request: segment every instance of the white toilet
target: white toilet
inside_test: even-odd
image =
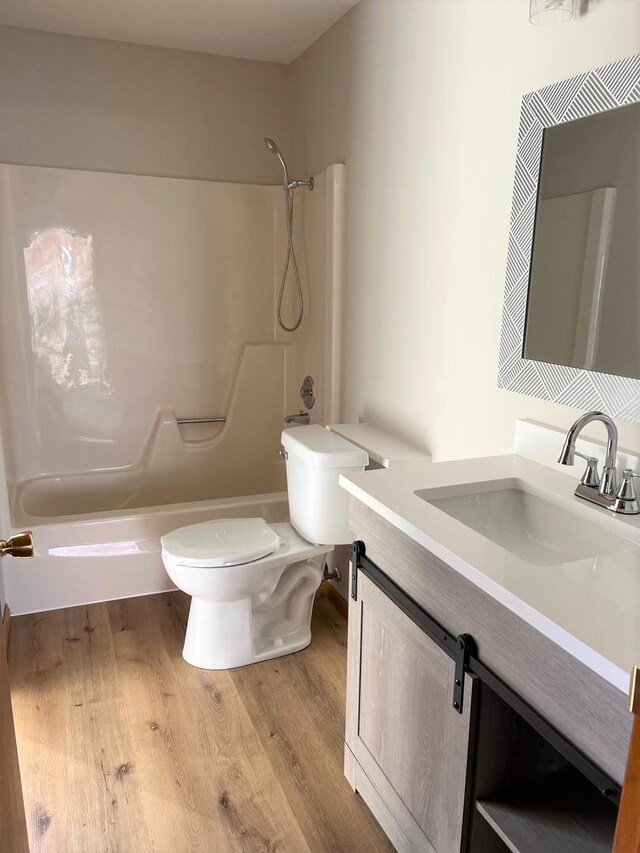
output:
[[[176,586],[192,596],[183,654],[188,663],[204,669],[227,669],[294,652],[306,647],[311,641],[310,623],[314,596],[320,584],[326,555],[338,544],[346,544],[352,541],[348,526],[348,494],[338,486],[339,473],[364,470],[368,463],[367,452],[321,426],[290,427],[281,434],[285,451],[290,517],[290,523],[268,524],[261,518],[216,520],[181,528],[161,537],[162,557],[166,570]]]

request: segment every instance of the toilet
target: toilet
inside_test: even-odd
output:
[[[290,522],[269,524],[260,518],[220,519],[183,527],[161,537],[163,563],[173,583],[192,597],[183,652],[184,659],[193,666],[212,670],[233,668],[295,652],[307,646],[311,640],[310,624],[314,597],[321,582],[326,557],[336,545],[350,543],[352,538],[348,526],[348,495],[338,484],[339,474],[365,470],[369,460],[367,451],[321,426],[310,425],[284,429],[281,438],[286,461]]]

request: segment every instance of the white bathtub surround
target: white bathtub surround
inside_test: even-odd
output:
[[[640,657],[640,520],[636,517],[617,516],[579,500],[573,493],[582,473],[582,466],[561,472],[553,469],[564,436],[554,431],[543,438],[549,450],[548,466],[517,454],[435,463],[419,463],[341,477],[344,488],[439,558],[626,694],[631,669]],[[502,488],[516,488],[543,500],[593,527],[594,533],[600,529],[608,543],[604,553],[577,558],[553,561],[545,565],[534,565],[418,496],[416,491],[433,490],[433,498],[443,493],[470,494]],[[518,449],[531,455],[539,451],[542,427],[525,423],[518,426]]]
[[[316,402],[311,414],[314,422],[339,418],[337,386],[341,305],[341,256],[344,167],[332,166],[315,176],[315,190],[296,197],[295,237],[307,311],[300,329],[291,336],[276,329],[275,304],[286,245],[282,186],[265,186],[4,165],[0,166],[0,271],[3,277],[0,372],[2,439],[14,524],[34,523],[30,519],[282,491],[285,471],[276,454],[284,415],[301,408],[299,389],[307,373],[315,377]],[[180,418],[223,417],[227,422],[180,424]],[[293,309],[294,289],[288,286],[283,310],[285,321]]]
[[[17,484],[13,496],[13,515],[16,525],[39,523],[45,520],[84,513],[117,510],[125,512],[133,508],[265,493],[284,490],[284,472],[276,453],[282,423],[285,386],[287,347],[275,344],[246,344],[242,348],[230,397],[224,410],[226,423],[180,425],[175,409],[163,408],[158,410],[142,443],[137,459],[130,465],[44,474]],[[199,408],[185,410],[196,414],[212,412],[202,402]]]

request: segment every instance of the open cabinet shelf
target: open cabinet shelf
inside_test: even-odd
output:
[[[495,796],[476,801],[476,808],[512,853],[608,853],[611,849],[614,834],[617,809],[574,769],[567,767],[526,782],[519,783]]]

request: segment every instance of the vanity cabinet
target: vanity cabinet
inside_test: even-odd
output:
[[[399,851],[460,851],[463,843],[468,759],[477,680],[468,673],[465,677],[463,712],[459,714],[452,706],[455,662],[443,651],[368,578],[361,576],[358,581],[357,601],[351,600],[349,619],[349,643],[345,772],[353,787],[362,793],[395,846]]]
[[[366,545],[349,602],[348,671],[345,746],[345,774],[352,787],[361,794],[398,851],[435,851],[439,853],[504,853],[505,849],[520,853],[610,851],[616,817],[615,796],[623,777],[631,725],[626,696],[357,500],[351,500],[351,529]],[[462,714],[454,708],[457,652],[450,640],[468,634],[471,653],[464,676]]]

